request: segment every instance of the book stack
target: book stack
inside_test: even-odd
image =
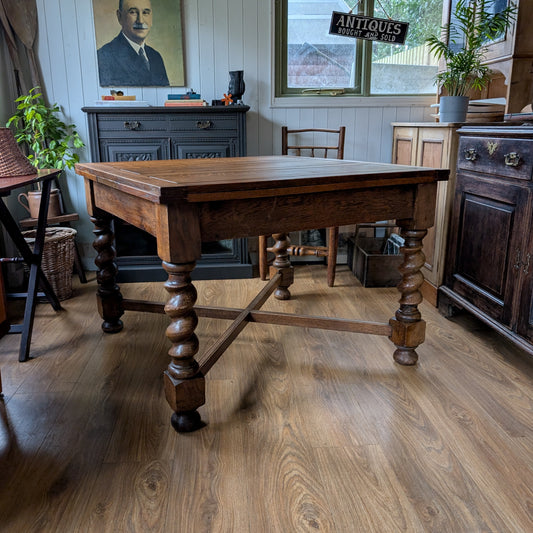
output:
[[[115,106],[146,107],[150,105],[147,101],[142,101],[136,100],[136,95],[111,94],[113,95],[102,95],[100,100],[98,100],[94,103],[98,106]]]
[[[494,122],[503,121],[505,109],[506,99],[504,98],[489,98],[491,99],[471,100],[469,103],[468,111],[467,115],[466,122]]]
[[[207,102],[201,98],[200,94],[192,92],[188,92],[184,94],[168,94],[167,99],[164,104],[165,106],[170,107],[187,107],[191,106],[194,107],[207,106]]]
[[[101,99],[104,101],[134,101],[136,100],[136,96],[134,95],[102,95]]]

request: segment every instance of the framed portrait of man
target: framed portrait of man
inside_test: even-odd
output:
[[[99,81],[102,87],[153,86],[184,86],[183,40],[181,14],[181,0],[93,0],[93,8],[96,39]]]

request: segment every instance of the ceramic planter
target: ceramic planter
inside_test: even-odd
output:
[[[468,96],[444,96],[440,98],[439,109],[439,121],[445,123],[465,122],[468,110],[469,98]]]

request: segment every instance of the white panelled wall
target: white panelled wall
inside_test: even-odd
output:
[[[291,101],[290,106],[273,102],[271,87],[273,34],[272,12],[274,0],[182,0],[182,14],[184,38],[186,88],[193,88],[209,102],[227,92],[230,70],[244,70],[246,89],[243,99],[251,108],[247,116],[247,146],[249,155],[279,154],[281,149],[280,129],[283,124],[293,127],[334,127],[345,125],[347,129],[345,159],[390,162],[392,143],[391,122],[429,120],[428,99],[368,99],[361,105],[361,99],[339,100],[328,98],[328,103],[313,97],[303,108],[300,99]],[[74,123],[86,144],[88,137],[86,117],[80,108],[92,104],[110,90],[99,88],[92,6],[91,0],[37,0],[38,20],[37,52],[47,99],[51,103],[57,102],[63,107],[66,122]],[[81,214],[77,225],[79,241],[87,268],[93,268],[92,225],[86,212],[83,181],[72,172],[68,172],[63,190],[67,207]],[[124,88],[125,94],[135,94],[138,100],[145,100],[154,105],[162,105],[169,92],[169,88]],[[91,160],[88,148],[80,157],[85,161]],[[157,9],[157,0],[152,0],[153,8]]]

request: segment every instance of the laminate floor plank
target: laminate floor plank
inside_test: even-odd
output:
[[[426,531],[403,487],[395,476],[387,458],[378,444],[343,448],[324,447],[317,449],[318,465],[325,484],[325,495],[334,523],[333,531],[403,531],[417,533]]]
[[[195,433],[180,436],[170,427],[170,410],[164,398],[162,374],[168,363],[167,316],[126,311],[123,331],[114,335],[103,334],[96,311],[94,275],[87,286],[75,282],[74,297],[62,303],[66,311],[55,313],[48,305],[38,304],[30,362],[17,363],[19,335],[0,338],[0,361],[5,398],[0,404],[0,532],[87,532],[282,533],[322,531],[336,533],[448,532],[453,533],[525,533],[533,530],[533,360],[467,314],[447,320],[428,304],[420,305],[427,327],[427,341],[417,349],[420,357],[417,367],[401,367],[392,361],[393,346],[385,337],[265,324],[249,323],[207,375],[206,404],[199,409],[208,426]],[[346,267],[339,267],[335,288],[326,287],[324,266],[298,266],[290,302],[267,301],[262,309],[387,322],[399,304],[396,289],[363,289]],[[265,283],[256,279],[197,282],[198,304],[244,308]],[[122,293],[129,298],[167,300],[163,284],[124,284]],[[229,321],[201,318],[196,331],[203,349],[229,326]]]

